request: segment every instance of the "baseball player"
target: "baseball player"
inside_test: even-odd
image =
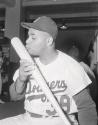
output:
[[[87,87],[91,82],[87,75],[83,69],[78,62],[77,62],[69,56],[62,52],[56,49],[55,48],[55,42],[58,31],[56,23],[49,17],[45,16],[41,16],[31,23],[22,23],[22,26],[27,29],[28,29],[28,37],[26,41],[26,48],[31,56],[35,59],[35,61],[40,69],[41,72],[47,82],[46,84],[48,85],[64,112],[68,114],[68,117],[71,121],[72,125],[97,125],[97,117],[96,108],[95,104],[86,89]],[[15,72],[13,79],[14,81],[13,83],[10,87],[10,91],[11,99],[13,100],[17,100],[21,99],[25,97],[24,105],[25,111],[25,113],[20,115],[4,119],[0,121],[0,124],[5,125],[47,125],[66,125],[60,117],[57,111],[56,111],[51,103],[43,91],[40,86],[40,80],[38,84],[37,77],[39,77],[34,75],[35,69],[35,65],[34,65],[30,62],[27,60],[20,60],[20,65],[19,69]],[[78,119],[76,118],[76,114],[78,114]]]

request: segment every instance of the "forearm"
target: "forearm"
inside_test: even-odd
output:
[[[78,116],[79,124],[82,125],[97,125],[97,116],[96,107],[87,90],[85,89],[81,91],[81,92],[74,96],[74,99],[76,103],[78,110]]]
[[[23,98],[25,94],[26,84],[26,83],[21,82],[18,77],[15,83],[14,81],[13,85],[12,83],[9,89],[10,95],[11,100],[19,100]]]
[[[18,77],[14,84],[15,88],[15,92],[16,90],[17,94],[21,94],[24,93],[24,92],[26,88],[26,81],[22,81],[18,78],[20,77]]]

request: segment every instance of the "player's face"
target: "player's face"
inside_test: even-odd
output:
[[[28,51],[30,54],[31,55],[35,56],[39,56],[43,54],[45,51],[47,47],[47,43],[48,33],[47,33],[40,31],[30,28],[28,32],[28,39],[26,41],[26,47]]]

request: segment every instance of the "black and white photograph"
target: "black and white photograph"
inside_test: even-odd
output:
[[[98,0],[0,0],[0,125],[98,125]]]

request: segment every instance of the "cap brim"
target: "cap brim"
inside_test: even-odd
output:
[[[29,23],[21,22],[21,25],[22,27],[27,29],[32,28],[32,23]]]
[[[23,28],[30,29],[30,28],[35,29],[41,31],[43,31],[39,28],[41,27],[39,27],[33,23],[31,23],[21,22],[21,25]]]

